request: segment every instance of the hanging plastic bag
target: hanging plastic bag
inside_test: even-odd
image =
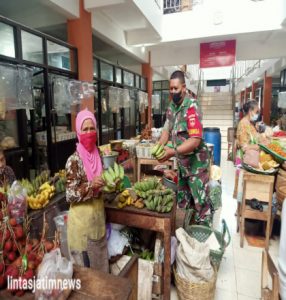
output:
[[[13,110],[18,109],[17,96],[17,89],[15,88],[17,85],[17,68],[16,66],[2,63],[0,63],[0,99],[5,102],[5,110]]]
[[[18,67],[17,82],[17,96],[18,108],[23,109],[31,109],[34,107],[32,91],[32,86],[33,70],[24,66],[19,65]]]
[[[52,80],[53,82],[54,104],[54,108],[56,109],[58,117],[59,116],[64,115],[71,112],[72,96],[70,93],[69,85],[69,81],[67,78],[63,78],[58,76],[54,76]]]
[[[119,113],[120,103],[120,97],[121,89],[111,86],[108,89],[109,106],[113,114],[114,113]]]
[[[8,208],[9,214],[11,218],[15,218],[18,224],[23,223],[27,213],[27,194],[26,190],[18,181],[14,181],[8,193]]]
[[[41,263],[38,270],[37,280],[46,283],[44,284],[49,284],[47,288],[43,289],[36,287],[35,295],[35,299],[44,300],[64,300],[68,298],[71,291],[71,289],[67,287],[66,280],[71,280],[73,275],[73,267],[72,262],[68,261],[66,258],[61,256],[60,248],[57,249],[45,254]]]
[[[129,90],[127,89],[121,89],[120,96],[120,107],[125,108],[130,108],[130,97]]]

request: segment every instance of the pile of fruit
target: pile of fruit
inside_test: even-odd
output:
[[[51,242],[46,240],[43,233],[40,241],[36,239],[29,239],[29,222],[25,222],[23,225],[17,223],[16,219],[9,217],[5,204],[2,207],[0,219],[0,285],[0,289],[6,288],[8,276],[13,279],[21,279],[22,285],[17,288],[19,289],[8,289],[12,294],[18,296],[23,296],[27,287],[27,281],[33,278],[36,274],[36,269],[41,262],[45,253],[59,246],[56,242]]]
[[[28,196],[27,199],[28,204],[31,209],[40,209],[44,207],[48,204],[50,199],[54,196],[55,192],[55,187],[47,182],[45,182],[45,183],[41,185],[36,195],[35,196],[33,195]]]
[[[105,185],[103,189],[104,192],[109,193],[113,193],[117,191],[123,191],[124,187],[124,182],[123,184],[124,176],[124,168],[120,165],[118,165],[115,161],[113,169],[112,167],[110,167],[102,173],[102,178],[105,183]]]
[[[54,177],[50,178],[50,171],[44,171],[33,180],[31,182],[26,179],[21,179],[21,185],[26,189],[27,193],[27,202],[30,209],[40,209],[46,206],[49,202],[52,197],[57,193],[65,192],[66,188],[66,174],[65,170],[60,170],[56,174],[55,172]]]
[[[285,158],[286,158],[286,153],[280,145],[276,143],[272,143],[268,145],[268,148],[279,155]]]
[[[266,154],[264,151],[260,151],[259,164],[259,168],[264,171],[269,170],[273,168],[277,168],[279,165],[273,158],[270,154]]]
[[[165,152],[164,145],[163,145],[159,143],[157,144],[152,148],[151,153],[157,160],[159,160],[163,159],[166,154]]]
[[[145,205],[148,210],[164,213],[170,212],[172,209],[174,201],[174,192],[170,189],[166,188],[155,178],[139,182],[134,185],[134,189],[137,195],[142,198]]]
[[[117,206],[118,208],[122,208],[126,206],[133,206],[140,209],[145,207],[142,199],[138,199],[136,193],[131,190],[125,189],[118,197],[118,201]]]

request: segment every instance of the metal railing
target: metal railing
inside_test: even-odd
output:
[[[192,10],[195,6],[203,4],[203,0],[164,0],[164,11],[163,9],[164,14],[167,14],[180,12]]]
[[[164,14],[167,14],[179,12],[181,11],[181,2],[183,1],[179,0],[164,0]]]

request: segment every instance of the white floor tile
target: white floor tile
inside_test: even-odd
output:
[[[253,251],[243,248],[235,248],[234,251],[234,259],[235,267],[238,268],[246,269],[252,271],[261,272],[262,260],[262,250],[261,253]]]
[[[232,292],[217,288],[216,291],[215,296],[215,300],[237,300],[237,296],[236,292]]]
[[[236,269],[237,289],[238,294],[239,294],[250,297],[256,298],[260,298],[261,296],[261,277],[259,272],[250,271],[245,269],[237,268]]]
[[[217,280],[216,287],[223,290],[236,293],[237,290],[236,281],[235,267],[234,264],[233,257],[229,256],[231,257],[225,258],[227,259],[223,258],[220,267],[218,274]]]

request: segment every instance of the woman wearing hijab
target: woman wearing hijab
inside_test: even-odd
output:
[[[74,262],[79,265],[99,270],[109,272],[108,262],[107,245],[105,234],[105,220],[104,203],[101,194],[101,189],[104,185],[101,175],[102,171],[102,164],[98,150],[96,146],[97,135],[96,128],[96,121],[94,116],[89,110],[83,110],[76,116],[76,130],[79,143],[77,145],[75,153],[70,156],[66,164],[67,183],[66,186],[66,198],[70,205],[67,228],[68,242],[71,257]]]

